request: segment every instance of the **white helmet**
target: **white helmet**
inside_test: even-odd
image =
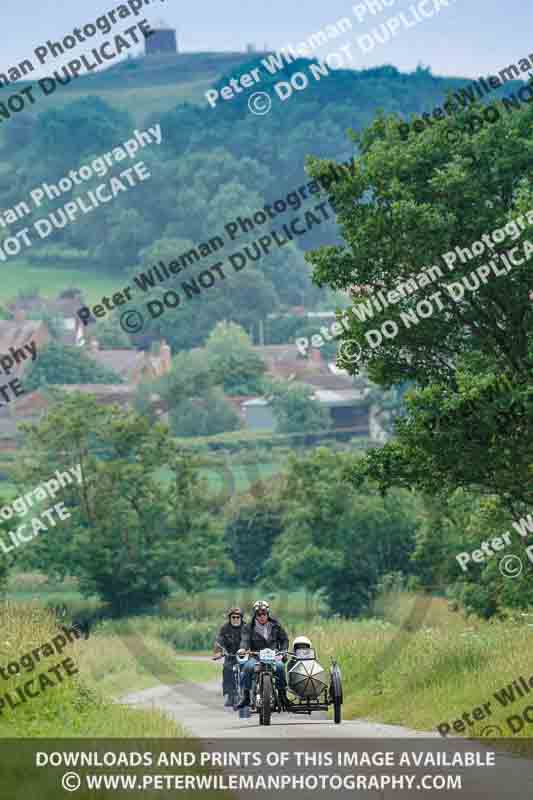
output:
[[[270,609],[268,602],[261,600],[259,600],[254,603],[253,608],[253,609],[255,615],[258,610],[266,610],[268,613]]]
[[[292,647],[293,653],[297,647],[306,647],[311,648],[311,641],[307,637],[303,636],[297,636],[293,642]]]

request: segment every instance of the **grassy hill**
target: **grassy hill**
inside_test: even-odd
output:
[[[116,108],[130,113],[138,125],[149,115],[156,112],[165,112],[177,104],[185,102],[205,104],[204,92],[222,75],[228,73],[240,74],[252,56],[248,53],[238,52],[200,52],[133,58],[125,60],[104,70],[88,75],[81,76],[65,86],[59,86],[55,92],[46,98],[40,97],[38,103],[28,109],[28,113],[37,113],[54,108],[59,108],[82,97],[97,95]],[[0,93],[0,98],[12,93],[12,87],[5,87]],[[19,88],[32,84],[21,81],[15,85]],[[253,59],[263,57],[265,53],[254,53]]]
[[[245,95],[213,111],[207,107],[204,92],[210,87],[257,66],[266,53],[224,52],[200,52],[126,59],[105,70],[76,79],[45,97],[38,91],[38,101],[24,112],[27,117],[60,108],[86,97],[99,97],[114,110],[128,112],[138,127],[156,113],[165,124],[165,166],[193,160],[198,153],[211,153],[220,148],[238,159],[250,158],[265,168],[277,181],[269,186],[262,179],[252,188],[241,175],[242,188],[257,205],[256,195],[276,191],[293,171],[300,180],[305,154],[339,157],[338,149],[345,147],[345,129],[362,129],[371,122],[378,109],[410,116],[428,111],[444,101],[446,93],[470,83],[470,79],[436,77],[426,68],[405,75],[390,65],[364,70],[338,70],[319,82],[314,80],[305,92],[297,92],[288,103],[275,103],[271,114],[260,122],[248,112]],[[198,227],[197,219],[210,219],[210,198],[191,220],[177,219],[174,211],[163,210],[156,219],[150,202],[141,205],[140,192],[86,219],[89,227],[97,217],[102,228],[84,239],[82,227],[69,226],[64,235],[55,233],[49,243],[61,251],[56,258],[41,259],[39,246],[11,260],[0,287],[0,303],[12,298],[19,289],[39,288],[46,297],[66,288],[82,287],[90,301],[97,302],[104,294],[111,294],[125,284],[123,269],[134,267],[140,260],[140,251],[165,235],[198,241],[211,233]],[[34,185],[32,162],[40,164],[40,179],[54,180],[69,170],[70,161],[61,162],[60,152],[51,154],[29,138],[16,148],[5,146],[9,122],[0,131],[0,208],[9,208],[21,199],[15,184],[29,188]],[[95,254],[98,236],[111,241],[120,206],[138,209],[152,229],[133,254],[124,247],[116,248],[113,256]],[[309,60],[303,58],[275,76],[264,76],[260,87],[273,95],[273,83],[288,79],[290,71],[308,70]],[[150,183],[151,194],[168,197],[168,209],[175,204],[183,186],[169,187],[159,175]],[[515,81],[487,96],[487,103],[519,87]],[[13,85],[0,89],[0,102],[13,93]],[[70,257],[73,247],[84,253],[83,259]],[[14,123],[21,123],[23,115],[14,115]],[[25,83],[16,83],[17,92]]]

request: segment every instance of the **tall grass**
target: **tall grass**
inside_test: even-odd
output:
[[[249,620],[251,616],[253,603],[258,599],[265,599],[270,603],[272,615],[280,619],[284,626],[317,620],[326,613],[325,605],[320,595],[312,595],[303,591],[270,593],[257,587],[236,588],[232,589],[228,588],[199,593],[194,595],[178,592],[161,605],[161,613],[166,616],[194,621],[208,620],[219,626],[224,622],[228,609],[234,606],[240,606],[245,614],[245,618]]]
[[[299,593],[270,597],[273,613],[282,621],[290,637],[303,633],[311,638],[324,668],[335,658],[341,666],[344,689],[344,717],[361,718],[431,731],[444,722],[450,723],[490,701],[492,715],[469,726],[463,735],[479,736],[486,725],[501,725],[503,736],[512,736],[505,719],[520,714],[528,704],[528,695],[503,708],[492,695],[523,675],[528,681],[533,672],[531,629],[521,618],[505,622],[476,620],[451,611],[445,599],[395,590],[379,596],[374,606],[372,619],[346,620],[325,615],[319,598]],[[238,604],[249,610],[253,600],[265,595],[254,588],[244,590],[218,590],[191,596],[178,593],[161,606],[161,614],[99,623],[87,641],[78,640],[69,647],[81,673],[35,699],[0,716],[0,735],[146,735],[163,736],[178,735],[174,723],[156,714],[146,716],[110,703],[110,699],[160,683],[167,685],[199,676],[176,657],[176,651],[208,651],[230,605]],[[21,654],[47,641],[57,632],[53,618],[35,605],[6,603],[0,610],[0,665],[19,659]],[[8,681],[0,680],[4,693],[20,684],[18,675]],[[533,733],[532,727],[526,724],[517,739]],[[202,674],[202,680],[216,675],[209,666]],[[51,666],[61,659],[49,659]]]
[[[126,642],[110,637],[97,637],[87,640],[76,640],[66,646],[62,653],[41,659],[30,672],[23,671],[6,679],[0,677],[0,695],[9,693],[12,698],[13,708],[6,702],[0,717],[0,737],[117,736],[140,736],[171,737],[184,734],[183,730],[159,713],[132,710],[116,705],[111,698],[128,690],[154,685],[153,673],[128,649]],[[14,604],[7,602],[0,606],[0,666],[6,666],[10,662],[20,662],[22,656],[50,641],[60,633],[53,616],[35,604]],[[39,681],[34,678],[43,672],[55,683],[24,703],[15,691],[29,680],[35,679],[31,690],[35,694],[39,689]],[[146,643],[156,652],[160,664],[166,663],[168,676],[173,678],[174,653],[160,641]],[[68,657],[74,661],[79,672],[69,678],[61,668],[62,681],[53,673],[47,671]]]
[[[504,623],[467,620],[460,614],[450,612],[446,599],[425,597],[407,593],[394,593],[381,598],[379,603],[385,618],[362,621],[325,621],[309,631],[324,667],[331,656],[337,658],[341,667],[345,699],[344,713],[347,718],[362,718],[435,732],[439,724],[459,719],[465,713],[491,700],[492,715],[467,728],[463,736],[480,736],[484,727],[491,723],[501,726],[504,738],[513,736],[505,721],[510,714],[517,714],[533,700],[526,697],[505,708],[496,701],[492,694],[522,675],[528,680],[533,673],[532,636],[529,626],[517,621]],[[533,733],[533,727],[526,725],[517,736],[529,738]]]

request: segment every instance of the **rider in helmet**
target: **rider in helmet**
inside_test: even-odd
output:
[[[314,657],[314,654],[312,654],[312,646],[311,642],[307,637],[303,636],[297,636],[293,641],[292,647],[292,651],[295,655],[295,659]]]
[[[253,616],[251,622],[243,626],[241,642],[241,649],[256,651],[266,648],[284,650],[288,649],[288,636],[279,622],[274,618],[270,616],[269,604],[265,601],[255,601],[253,608]],[[257,662],[256,657],[250,657],[243,668],[243,699],[238,707],[241,708],[250,705],[250,693],[254,669]],[[286,706],[287,701],[284,663],[276,662],[276,667],[279,695],[282,706]],[[283,661],[285,662],[288,657],[284,656]]]
[[[238,649],[240,644],[244,619],[242,610],[238,607],[232,607],[227,614],[227,622],[220,629],[215,640],[214,651],[215,657],[222,653],[222,646],[229,654],[234,655]],[[226,657],[224,661],[223,672],[223,684],[224,706],[232,706],[231,702],[233,690],[232,660]]]

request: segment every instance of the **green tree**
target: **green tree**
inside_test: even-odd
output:
[[[116,109],[98,97],[93,96],[81,98],[60,108],[53,108],[38,115],[32,134],[32,150],[40,169],[50,169],[51,163],[55,168],[76,163],[76,159],[88,154],[101,154],[127,138],[134,126],[133,122],[128,113]],[[35,175],[35,186],[41,179],[39,175]]]
[[[204,352],[178,353],[172,361],[171,371],[156,382],[149,384],[150,390],[160,395],[168,411],[170,426],[176,436],[206,436],[239,429],[241,421],[236,410],[226,398],[217,382],[220,377],[211,369]],[[146,398],[138,395],[139,410],[146,409]],[[147,393],[143,386],[142,392]]]
[[[201,397],[187,398],[178,403],[170,410],[169,417],[170,426],[175,436],[210,436],[225,432],[238,430],[240,426],[240,419],[236,410],[228,401],[219,387],[212,387]]]
[[[61,576],[72,573],[79,578],[82,591],[87,595],[95,593],[108,602],[115,614],[132,613],[150,605],[169,593],[168,577],[172,578],[186,591],[202,590],[212,582],[222,552],[220,532],[206,510],[204,487],[198,477],[194,460],[179,454],[165,425],[151,423],[134,412],[125,413],[117,407],[101,407],[92,396],[77,394],[52,407],[38,425],[25,426],[28,448],[22,459],[25,480],[33,486],[50,476],[51,466],[62,471],[80,463],[83,479],[81,487],[74,483],[62,490],[62,500],[71,511],[72,521],[57,525],[52,537],[41,534],[32,544],[32,558],[49,574]],[[163,482],[160,476],[163,467],[172,475],[170,483]]]
[[[134,349],[129,336],[127,335],[117,323],[117,319],[108,318],[97,321],[96,325],[90,327],[90,336],[97,340],[101,349]]]
[[[377,491],[365,486],[357,491],[346,479],[346,471],[353,467],[356,456],[335,454],[324,448],[320,448],[311,456],[301,460],[290,459],[284,496],[286,504],[282,520],[283,530],[265,570],[287,587],[302,584],[311,591],[322,591],[332,610],[347,616],[358,614],[368,608],[375,593],[380,576],[393,571],[408,573],[410,556],[414,550],[416,526],[413,502],[405,493],[394,491],[382,498]]]
[[[123,379],[117,374],[108,368],[102,366],[88,356],[78,347],[63,345],[51,342],[43,351],[37,354],[37,360],[31,364],[24,378],[24,386],[26,391],[32,391],[44,385],[79,384],[116,384],[123,383]]]
[[[362,135],[352,135],[361,152],[354,175],[338,180],[331,188],[345,244],[324,248],[309,256],[317,282],[341,289],[357,284],[385,294],[422,272],[427,265],[438,265],[442,274],[389,306],[379,320],[369,299],[356,298],[351,317],[351,332],[342,338],[356,341],[363,351],[359,363],[340,363],[355,374],[366,368],[370,379],[385,387],[411,380],[417,385],[406,399],[407,414],[396,426],[397,439],[370,454],[362,474],[375,478],[383,488],[393,485],[415,487],[434,495],[461,487],[500,496],[511,510],[519,511],[533,502],[531,483],[533,432],[531,425],[532,324],[533,314],[529,293],[533,277],[533,246],[528,240],[533,220],[531,105],[522,110],[502,114],[501,119],[471,135],[466,111],[427,127],[423,133],[410,132],[406,142],[399,137],[398,119],[379,117]],[[515,246],[523,262],[501,277],[491,275],[478,291],[466,291],[458,304],[446,288],[452,281],[456,284],[489,261],[504,252]],[[455,247],[468,248],[497,229],[505,230],[505,240],[460,258]],[[401,315],[416,313],[421,299],[432,303],[433,315],[405,325]],[[399,326],[395,338],[368,333],[387,319]],[[500,376],[506,375],[511,389],[499,392],[495,387]],[[312,160],[311,171],[316,178],[325,172],[325,165]],[[443,253],[455,254],[455,263],[444,264]],[[527,230],[523,233],[515,222],[520,216]],[[480,106],[471,106],[473,113],[481,114]],[[440,292],[441,309],[433,293]]]
[[[412,559],[414,572],[426,588],[447,588],[450,595],[462,602],[467,611],[488,619],[496,614],[505,615],[509,609],[525,609],[533,605],[533,582],[530,571],[524,568],[528,558],[524,551],[528,541],[522,539],[512,526],[513,519],[499,497],[481,495],[459,489],[437,504],[429,497],[420,515],[421,524],[417,536],[416,548]],[[480,548],[483,541],[489,542],[489,554],[485,553],[482,561],[469,560],[462,569],[457,557],[461,553],[471,553]],[[499,552],[490,549],[490,542],[501,535],[509,530],[511,537],[511,544],[504,543],[504,549]],[[512,555],[511,568],[518,568],[521,560],[522,572],[511,579],[505,573],[505,559]]]
[[[241,327],[233,323],[221,322],[214,327],[207,340],[205,350],[208,366],[213,376],[215,382],[222,385],[226,394],[231,395],[248,395],[262,392],[262,377],[267,369],[264,362],[254,350],[249,337]]]
[[[271,554],[274,545],[282,530],[283,501],[281,495],[281,484],[279,480],[271,480],[268,484],[262,483],[261,490],[237,495],[228,507],[224,535],[225,545],[235,566],[235,576],[241,585],[250,585],[255,584],[264,577],[264,567]]]
[[[272,409],[277,425],[277,432],[282,433],[306,433],[327,431],[332,424],[328,410],[319,404],[313,397],[313,389],[303,384],[294,383],[286,384],[278,382],[273,382],[269,385]]]

